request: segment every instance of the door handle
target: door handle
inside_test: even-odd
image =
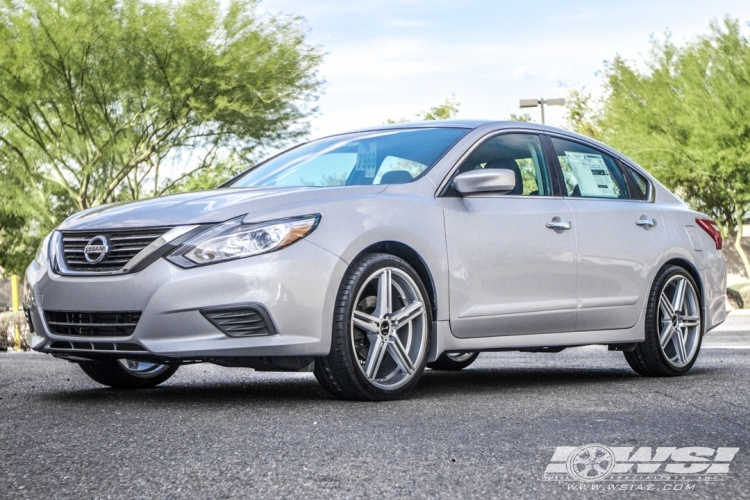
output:
[[[570,221],[559,220],[557,217],[558,220],[553,220],[547,223],[546,222],[546,227],[552,229],[569,230],[572,226]]]
[[[657,223],[655,219],[651,218],[642,218],[640,219],[635,221],[635,225],[642,227],[653,227],[657,225]]]

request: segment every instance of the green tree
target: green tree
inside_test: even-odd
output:
[[[564,119],[566,128],[574,132],[594,138],[598,138],[600,134],[598,127],[598,118],[591,93],[584,88],[578,89],[571,89],[567,94],[565,101],[565,110]]]
[[[44,236],[46,229],[54,225],[56,218],[50,210],[50,200],[60,194],[42,189],[28,189],[22,184],[6,176],[0,166],[0,221],[0,255],[2,259],[2,267],[11,274],[20,274],[29,263],[33,256],[40,239]]]
[[[146,0],[0,0],[0,166],[4,216],[0,218],[0,266],[18,269],[8,258],[9,241],[20,250],[19,237],[12,236],[18,227],[37,238],[71,212],[104,203],[158,195],[183,186],[206,187],[199,182],[186,182],[194,175],[210,184],[217,176],[201,172],[225,168],[229,157],[247,158],[260,148],[280,146],[307,133],[306,118],[316,111],[314,105],[323,83],[316,73],[323,56],[318,48],[307,43],[305,26],[299,18],[258,15],[255,0],[186,0],[174,2],[150,2]],[[184,160],[184,174],[168,176],[165,169]],[[48,206],[39,212],[28,199],[47,199]]]
[[[455,118],[458,113],[461,104],[454,95],[445,99],[444,102],[435,106],[431,107],[429,111],[423,112],[417,115],[422,120],[426,121],[443,120]]]
[[[714,217],[726,238],[736,231],[734,246],[742,258],[746,271],[750,277],[750,263],[741,245],[743,219],[750,205],[750,40],[742,34],[739,21],[727,17],[722,22],[712,21],[709,33],[678,48],[668,36],[662,41],[654,41],[645,72],[639,71],[634,64],[617,56],[607,68],[602,114],[597,124],[603,140],[636,160],[695,208]]]
[[[420,112],[416,115],[416,119],[425,121],[442,120],[455,118],[458,113],[461,103],[454,95],[445,99],[443,103],[433,106],[427,111]],[[404,123],[409,121],[411,121],[405,118],[399,119],[390,119],[386,120],[386,124]]]

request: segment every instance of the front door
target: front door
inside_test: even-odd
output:
[[[553,196],[552,185],[539,138],[536,134],[501,134],[485,141],[475,149],[459,168],[459,173],[480,168],[507,168],[516,172],[516,189],[505,195],[444,196],[439,199],[444,208],[450,278],[450,323],[454,336],[463,338],[565,332],[574,330],[576,318],[576,239],[572,211],[562,197]]]

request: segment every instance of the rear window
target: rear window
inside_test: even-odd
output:
[[[626,180],[613,158],[599,151],[575,142],[551,138],[562,170],[568,197],[629,199]]]
[[[421,128],[392,130],[350,134],[317,140],[290,150],[252,169],[231,183],[229,187],[297,187],[301,186],[324,187],[354,185],[397,184],[410,182],[432,167],[468,130],[459,128]]]

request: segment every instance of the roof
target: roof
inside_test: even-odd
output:
[[[565,130],[558,128],[531,122],[513,121],[485,120],[478,119],[468,120],[449,119],[445,120],[419,121],[376,125],[364,128],[346,131],[340,134],[393,129],[418,128],[458,128],[475,129],[487,125],[492,125],[497,128],[511,127],[516,128],[527,128],[531,130],[554,132],[563,132],[570,135],[570,131]]]

